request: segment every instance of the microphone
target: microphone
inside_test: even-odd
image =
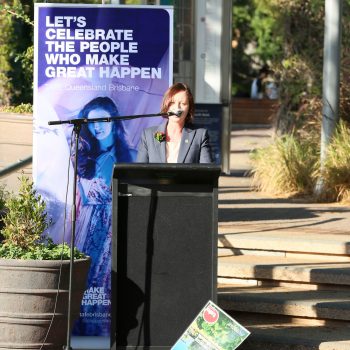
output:
[[[171,111],[170,111],[166,114],[168,114],[168,116],[176,115],[174,116],[180,117],[183,112],[182,110],[179,110],[175,112]]]

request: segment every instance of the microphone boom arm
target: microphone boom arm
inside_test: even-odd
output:
[[[49,125],[74,124],[83,124],[99,122],[107,122],[125,120],[137,119],[139,118],[156,117],[160,116],[167,117],[173,115],[177,115],[177,112],[163,112],[165,113],[150,114],[136,115],[120,116],[116,116],[101,118],[93,118],[89,119],[87,118],[81,118],[66,120],[59,120],[49,121],[48,124]]]

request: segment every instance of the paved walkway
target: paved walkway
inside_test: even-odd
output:
[[[231,133],[231,149],[230,158],[231,176],[221,176],[219,180],[219,232],[225,228],[234,225],[253,225],[256,230],[264,230],[270,227],[298,228],[302,231],[310,229],[325,233],[327,232],[342,233],[349,236],[350,243],[350,207],[334,203],[316,203],[303,200],[276,198],[271,197],[258,192],[251,191],[249,177],[244,177],[244,173],[251,168],[249,153],[252,149],[268,145],[273,134],[270,128],[261,128],[241,125],[234,128]]]

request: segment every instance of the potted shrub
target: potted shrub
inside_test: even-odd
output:
[[[46,214],[46,204],[40,195],[35,190],[32,182],[24,176],[20,176],[20,187],[18,195],[9,195],[5,203],[6,207],[2,231],[3,240],[0,244],[0,348],[33,349],[61,349],[65,343],[67,330],[67,310],[69,281],[70,247],[66,244],[56,244],[46,235],[42,233],[50,227],[51,221]],[[72,319],[79,317],[80,304],[85,288],[90,259],[75,249],[74,276],[74,281],[72,297]]]

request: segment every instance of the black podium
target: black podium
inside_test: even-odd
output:
[[[112,286],[112,314],[111,349],[170,349],[209,299],[216,302],[217,264],[217,191],[220,166],[201,164],[135,164],[116,164],[114,169],[113,190]]]

